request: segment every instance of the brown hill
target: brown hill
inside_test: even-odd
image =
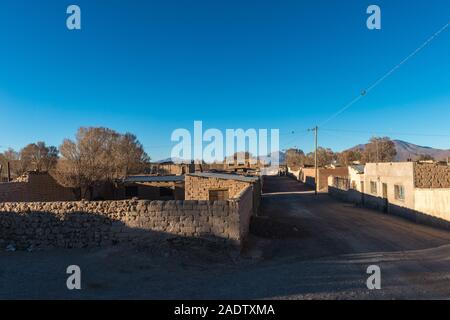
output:
[[[445,161],[450,155],[450,149],[437,149],[425,146],[421,146],[411,143],[400,140],[393,140],[397,153],[395,160],[398,161],[407,161],[408,159],[417,160],[420,156],[424,155],[428,155],[432,157],[436,160],[440,160]],[[365,148],[365,144],[361,144],[349,149],[350,150],[355,150],[357,149],[362,150]]]

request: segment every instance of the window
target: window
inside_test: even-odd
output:
[[[373,194],[377,194],[377,182],[373,181],[370,181],[370,192]]]
[[[136,186],[126,186],[125,189],[125,194],[126,198],[138,197],[138,187]]]
[[[403,201],[405,198],[405,193],[404,186],[400,185],[394,185],[395,195],[395,199]]]
[[[351,181],[352,189],[356,190],[357,188],[356,183],[357,182],[353,180]]]
[[[228,200],[228,189],[224,189],[222,190],[209,190],[209,200],[211,201],[224,200]]]

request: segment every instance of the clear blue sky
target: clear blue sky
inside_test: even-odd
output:
[[[355,0],[298,0],[294,1],[198,0],[194,1],[90,0],[56,1],[0,0],[0,151],[8,147],[19,149],[28,143],[43,140],[57,147],[66,136],[72,138],[79,126],[106,126],[122,132],[129,131],[135,133],[153,159],[169,157],[171,148],[170,135],[175,128],[192,128],[194,120],[202,120],[206,128],[281,128],[281,147],[297,146],[308,152],[313,147],[312,135],[303,135],[304,129],[321,123],[404,58],[450,20],[450,2],[445,0],[379,0],[375,1]],[[361,133],[322,131],[319,137],[319,144],[339,150],[367,141],[371,132],[434,134],[450,135],[450,27],[441,35],[356,104],[327,124],[326,128],[365,131]],[[394,138],[439,148],[450,148],[450,136],[436,136],[387,134]],[[66,9],[69,4],[78,4],[82,11],[82,31],[68,31],[65,25]],[[372,32],[366,28],[366,7],[377,3],[382,9],[382,30]]]

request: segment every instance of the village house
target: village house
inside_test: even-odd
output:
[[[180,236],[185,237],[199,237],[229,244],[240,250],[248,236],[251,217],[258,212],[261,192],[261,182],[259,177],[247,177],[233,174],[194,173],[183,176],[131,176],[124,179],[117,186],[115,192],[116,200],[106,199],[74,201],[73,196],[64,189],[42,174],[31,174],[19,181],[9,183],[5,190],[0,189],[0,231],[3,241],[22,248],[38,245],[71,248],[79,248],[93,246],[107,246],[115,243],[126,242],[146,244],[161,236],[166,237]],[[66,232],[68,226],[78,232]],[[12,190],[16,197],[7,191]]]
[[[9,182],[4,182],[0,183],[0,202],[32,202],[55,201],[71,201],[75,200],[75,195],[71,188],[66,188],[57,183],[55,179],[51,175],[46,172],[40,172],[30,171]]]
[[[329,191],[330,195],[349,201],[386,212],[403,216],[419,221],[446,226],[450,226],[450,166],[436,163],[402,162],[396,163],[369,163],[364,166],[349,166],[349,175],[333,176],[329,177]]]
[[[155,175],[183,175],[187,173],[191,173],[196,171],[196,167],[194,163],[175,163],[171,161],[163,161],[165,162],[156,163],[152,163],[150,166],[149,173]]]
[[[348,167],[333,167],[327,168],[321,167],[317,169],[318,175],[318,185],[317,190],[320,192],[328,192],[328,176],[348,176]],[[298,180],[314,188],[316,187],[315,174],[315,167],[301,167],[295,170],[288,168],[288,173],[293,176]]]
[[[129,176],[120,181],[116,189],[114,198],[118,200],[136,198],[150,200],[184,200],[184,176],[177,175],[171,176],[155,176],[137,175],[135,176]]]
[[[211,201],[220,200],[225,200],[235,198],[244,190],[250,187],[253,194],[253,208],[254,212],[258,211],[260,203],[260,199],[262,188],[261,177],[244,176],[235,174],[213,173],[206,172],[204,173],[196,173],[185,175],[185,200],[207,200]]]

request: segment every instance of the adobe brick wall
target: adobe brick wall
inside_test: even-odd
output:
[[[251,217],[255,212],[258,208],[254,208],[255,203],[253,200],[254,192],[251,187],[247,187],[243,189],[239,195],[236,196],[237,200],[231,202],[235,209],[239,218],[239,235],[241,242],[245,241],[248,235],[249,231]]]
[[[187,175],[185,177],[185,200],[209,200],[209,189],[228,189],[229,194],[229,198],[233,198],[240,194],[242,190],[249,186],[253,185],[248,182],[233,180],[222,179],[206,177],[199,177]]]
[[[47,173],[39,173],[31,172],[18,178],[13,182],[0,183],[0,202],[23,202],[46,201],[70,201],[75,200],[75,195],[70,188],[66,188],[60,185]]]
[[[450,166],[446,165],[433,164],[423,163],[414,163],[414,186],[417,188],[450,188]]]
[[[339,167],[337,168],[329,168],[331,169],[323,168],[318,168],[318,181],[319,179],[318,190],[321,191],[328,191],[328,177],[333,175],[334,176],[348,176],[348,167]],[[301,168],[298,174],[298,179],[307,184],[313,187],[315,186],[315,168]]]
[[[118,186],[112,199],[117,200],[123,200],[127,199],[126,194],[126,186],[136,186],[138,189],[138,194],[137,198],[144,200],[184,200],[185,195],[184,186],[184,181],[182,182],[144,182],[128,183],[122,184]],[[165,197],[160,195],[160,187],[165,187],[173,189],[174,193],[173,197]],[[127,198],[130,199],[130,197]]]
[[[328,191],[328,177],[333,175],[342,177],[344,176],[348,176],[348,167],[339,167],[337,168],[331,168],[329,169],[325,168],[321,168],[318,170],[319,180],[319,188],[317,188],[321,191]]]
[[[231,244],[239,248],[248,232],[248,226],[252,210],[252,188],[246,188],[236,199],[225,201],[159,201],[137,200],[107,201],[42,202],[28,202],[0,203],[0,245],[5,246],[12,244],[21,249],[25,249],[31,246],[75,248],[98,246],[107,246],[112,244],[125,242],[132,243],[146,243],[153,240],[157,237],[164,236],[207,237],[222,242]]]

